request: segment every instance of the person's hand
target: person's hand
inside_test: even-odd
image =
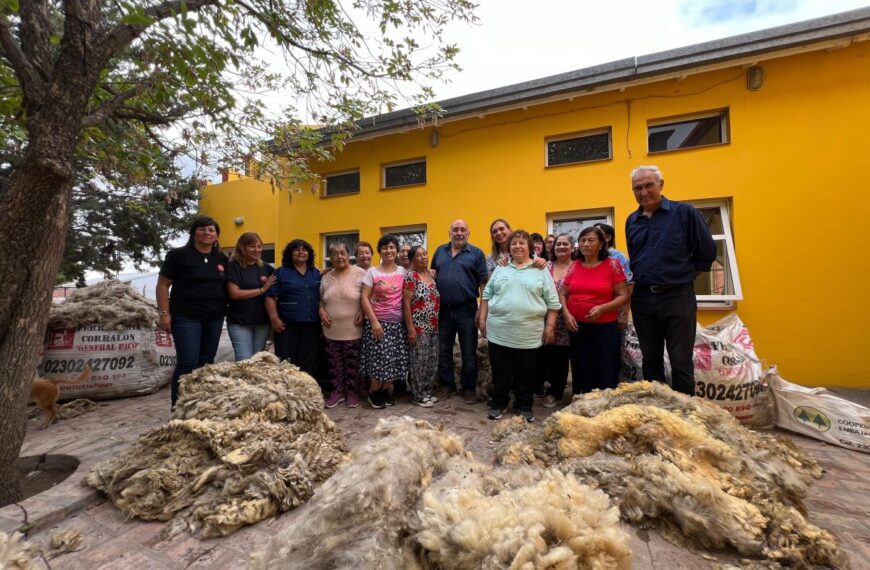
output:
[[[372,329],[372,334],[375,340],[379,341],[385,339],[385,334],[382,326],[377,319],[371,323]]]
[[[416,345],[417,338],[417,334],[414,328],[412,327],[408,332],[408,339],[409,345],[413,346]]]
[[[356,314],[353,322],[355,326],[359,327],[363,326],[364,322],[364,314],[362,310],[359,310]]]
[[[572,332],[576,332],[579,330],[577,322],[575,318],[567,311],[563,311],[563,317],[566,329]]]
[[[266,279],[261,288],[264,294],[268,292],[268,291],[277,281],[277,277],[274,273]]]
[[[280,317],[275,317],[270,319],[272,328],[274,332],[278,333],[282,333],[286,330],[286,326]]]
[[[499,257],[496,263],[499,266],[507,266],[510,260],[509,256],[502,256],[504,257]]]
[[[330,328],[332,323],[330,317],[328,313],[325,309],[321,308],[319,310],[319,314],[322,326],[326,328]]]
[[[593,321],[598,320],[605,311],[602,305],[597,305],[588,311],[586,318]]]
[[[171,332],[171,315],[167,312],[166,312],[159,315],[158,324],[157,328],[167,332]]]
[[[555,340],[555,326],[545,326],[543,334],[543,344],[553,344]]]
[[[436,279],[437,277],[437,270],[433,269],[429,269],[429,273],[433,279]]]
[[[537,257],[533,259],[532,263],[533,267],[540,269],[542,269],[546,267],[548,262],[542,257]]]
[[[479,322],[478,326],[479,332],[480,330],[480,335],[482,338],[486,338],[487,331],[486,327],[486,323],[485,319],[484,319]]]

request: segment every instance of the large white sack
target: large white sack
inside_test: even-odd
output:
[[[707,327],[697,326],[693,353],[695,386],[695,395],[713,402],[727,411],[742,424],[758,427],[772,426],[774,422],[773,407],[762,364],[755,352],[754,345],[748,330],[735,312]],[[622,362],[620,380],[627,381],[642,379],[642,356],[633,323],[629,321],[621,349]],[[665,376],[670,382],[671,372],[669,360],[665,350]]]
[[[60,400],[77,398],[106,399],[147,394],[154,392],[169,382],[176,362],[175,351],[171,334],[160,330],[136,327],[119,330],[106,330],[98,325],[90,325],[79,328],[51,329],[47,332],[39,373],[40,377],[73,379],[89,365],[93,368],[90,377],[80,384],[60,384]]]
[[[778,375],[776,367],[772,367],[768,381],[774,397],[776,412],[776,426],[846,448],[870,453],[870,409],[839,397],[823,388],[809,388],[788,382]]]

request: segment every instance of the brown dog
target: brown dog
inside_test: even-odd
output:
[[[91,366],[86,366],[80,375],[75,380],[68,380],[60,378],[42,378],[38,377],[33,381],[31,389],[31,400],[41,409],[45,416],[45,422],[42,427],[43,430],[59,417],[60,412],[60,408],[57,403],[60,393],[59,384],[75,384],[83,382],[91,375]]]

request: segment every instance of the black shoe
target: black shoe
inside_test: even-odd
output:
[[[382,409],[386,407],[384,400],[380,391],[376,391],[370,393],[368,397],[368,401],[373,409]]]
[[[381,391],[383,403],[387,406],[396,406],[396,401],[392,394],[388,391]]]

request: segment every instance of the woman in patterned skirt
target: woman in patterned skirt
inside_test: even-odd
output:
[[[411,270],[406,274],[404,284],[403,303],[404,315],[410,349],[410,377],[413,403],[422,407],[431,407],[438,399],[433,395],[434,387],[433,382],[438,366],[438,318],[440,306],[440,296],[434,280],[428,270],[428,258],[426,249],[421,246],[413,246],[409,251],[408,256],[411,263]]]
[[[368,400],[371,406],[377,410],[396,403],[390,391],[395,380],[404,380],[408,373],[408,348],[402,306],[402,297],[405,269],[397,265],[398,239],[389,233],[378,241],[377,248],[381,258],[381,263],[368,269],[363,280],[361,300],[366,319],[364,326],[362,343],[363,361],[363,374],[371,380]]]

